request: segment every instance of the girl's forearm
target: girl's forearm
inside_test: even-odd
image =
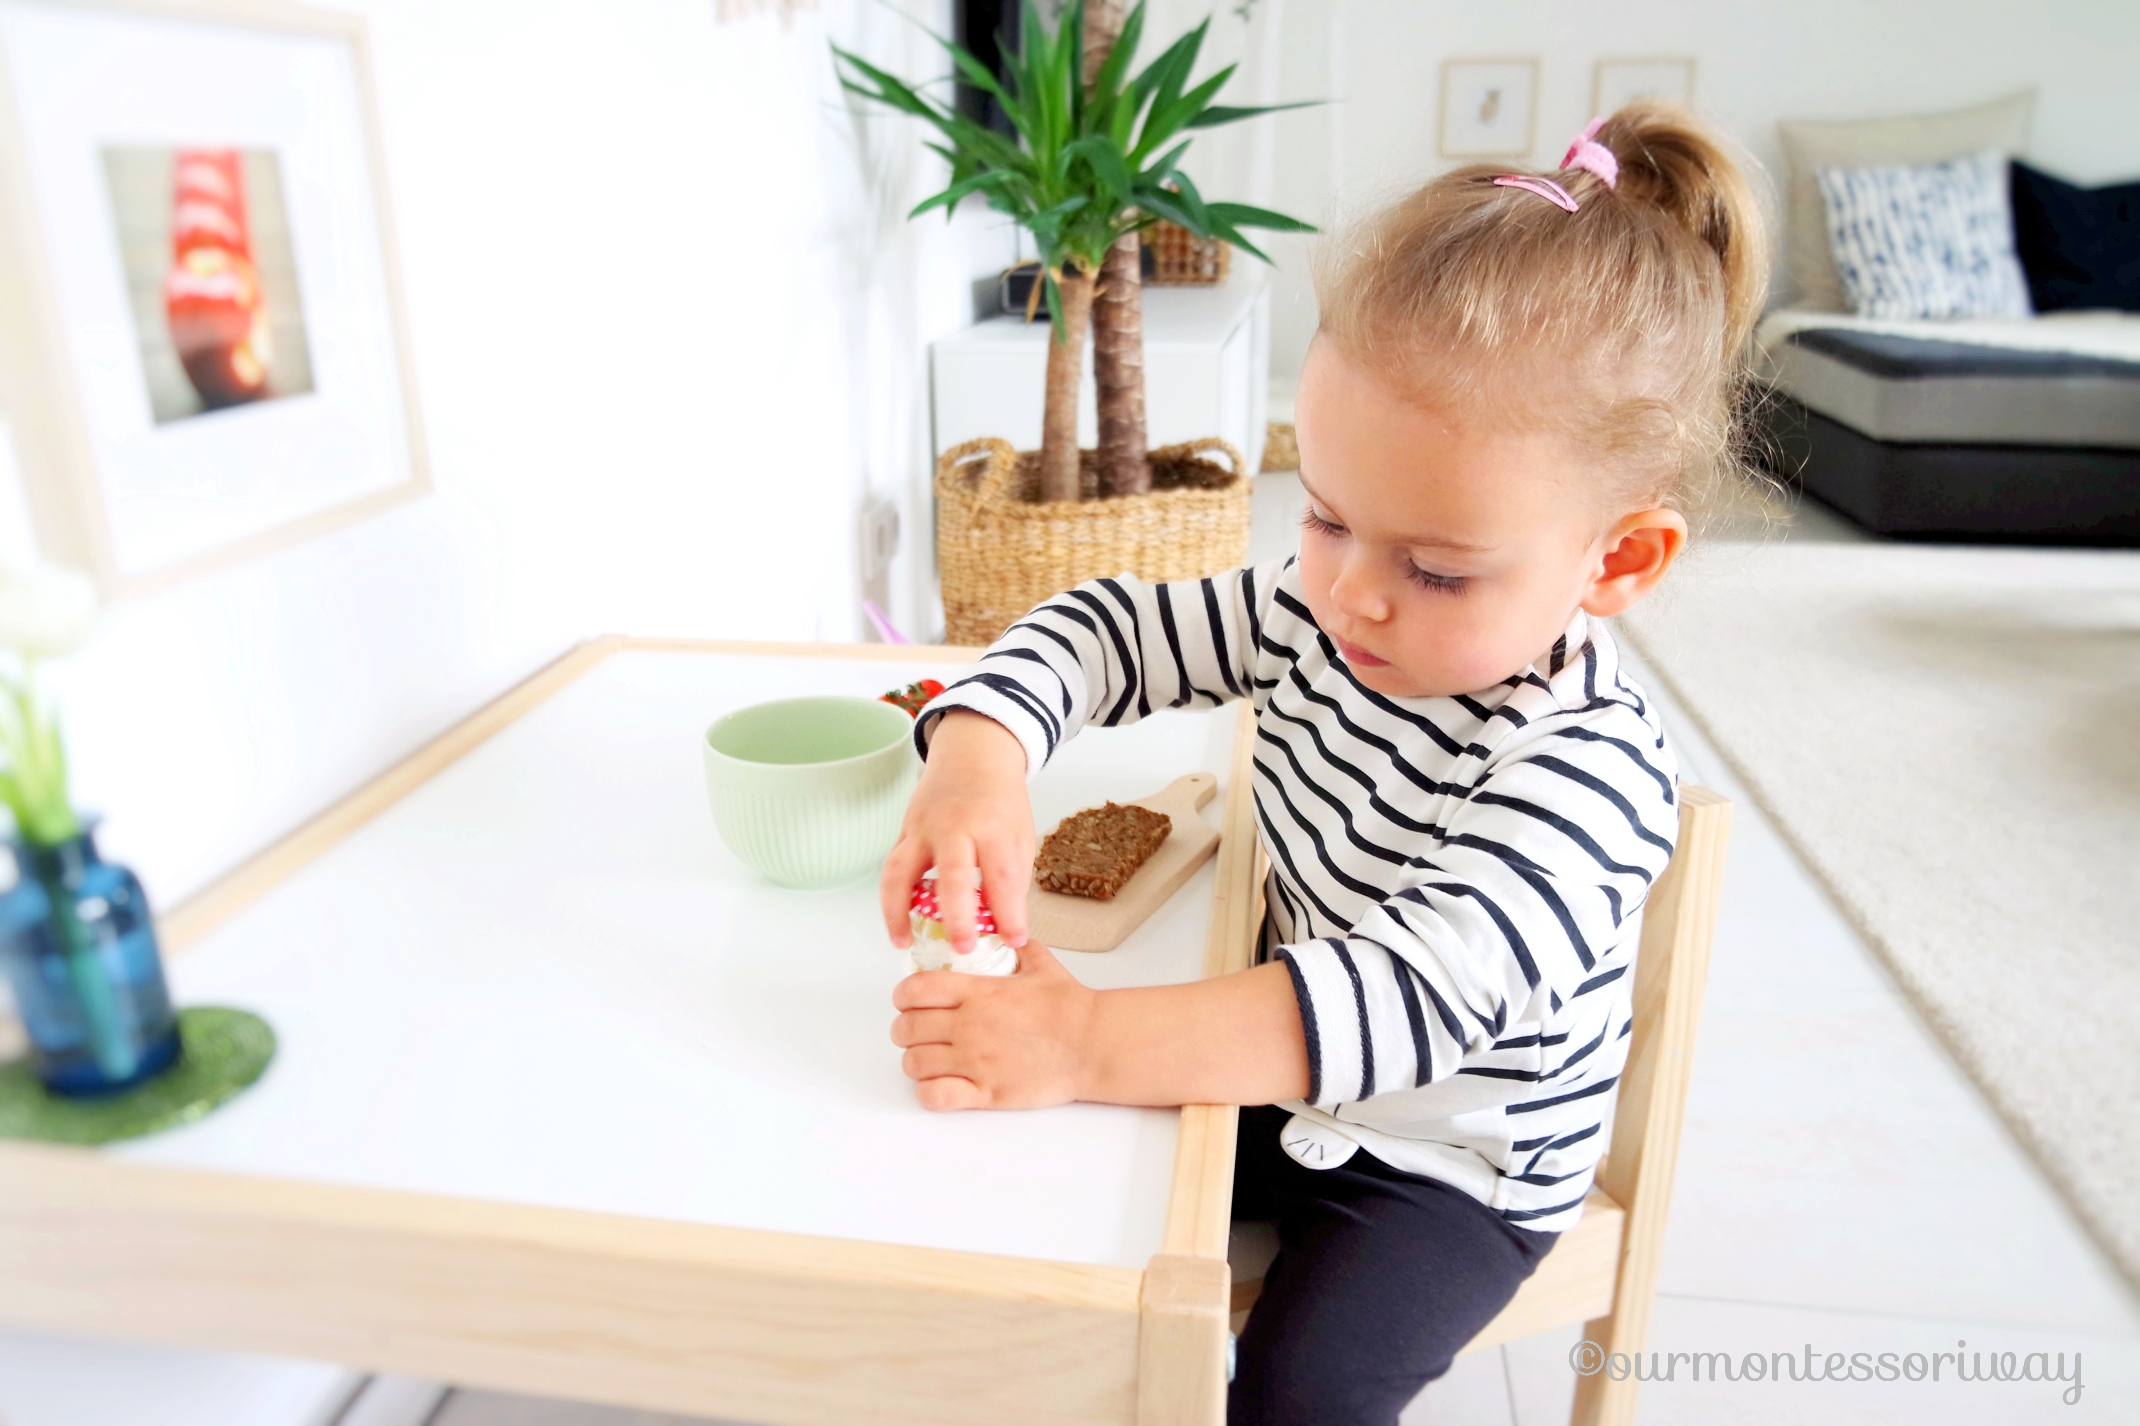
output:
[[[1096,992],[1086,1035],[1079,1100],[1130,1105],[1167,1106],[1198,1103],[1256,1105],[1302,1098],[1309,1090],[1306,1042],[1290,973],[1276,961],[1229,976],[1181,985]]]

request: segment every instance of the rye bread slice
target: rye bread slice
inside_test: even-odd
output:
[[[1083,810],[1067,818],[1042,842],[1035,864],[1036,881],[1045,890],[1100,900],[1111,900],[1137,869],[1165,842],[1171,831],[1171,818],[1140,806],[1107,803],[1101,808]]]

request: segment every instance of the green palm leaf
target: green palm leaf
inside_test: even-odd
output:
[[[1215,127],[1273,113],[1309,107],[1319,107],[1322,101],[1298,101],[1280,104],[1248,107],[1212,106],[1182,125],[1183,130]]]
[[[1301,233],[1318,231],[1314,226],[1292,217],[1249,205],[1215,202],[1207,205],[1207,211],[1217,220],[1236,226],[1252,226],[1276,231]]]
[[[1131,74],[1146,18],[1143,2],[1134,6],[1089,89],[1081,83],[1083,0],[1073,0],[1053,28],[1043,24],[1036,0],[1023,0],[1020,44],[1002,55],[1001,77],[956,41],[933,35],[951,58],[955,78],[993,97],[1016,137],[976,123],[921,90],[835,44],[833,51],[844,90],[926,123],[938,138],[927,145],[949,165],[949,182],[910,210],[913,217],[941,208],[949,215],[963,199],[977,195],[1033,233],[1055,315],[1055,276],[1066,264],[1096,272],[1113,242],[1164,217],[1205,238],[1222,237],[1267,262],[1269,258],[1238,234],[1243,226],[1302,233],[1314,229],[1301,221],[1247,205],[1208,203],[1178,165],[1189,144],[1184,134],[1302,105],[1224,106],[1212,102],[1236,72],[1231,65],[1193,86],[1190,80],[1211,24],[1208,18]]]

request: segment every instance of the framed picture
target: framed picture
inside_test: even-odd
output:
[[[1695,62],[1694,58],[1632,58],[1628,59],[1600,59],[1595,66],[1592,114],[1608,115],[1636,99],[1655,98],[1682,105],[1691,105],[1694,90]]]
[[[429,480],[385,185],[366,36],[360,19],[261,0],[0,0],[0,388],[39,544],[48,557],[90,569],[111,599],[143,594],[359,520],[427,492]]]
[[[1442,156],[1455,158],[1524,157],[1532,153],[1538,70],[1537,59],[1450,59],[1443,63],[1438,148]]]

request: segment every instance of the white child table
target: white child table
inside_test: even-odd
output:
[[[719,841],[705,804],[697,739],[714,717],[749,702],[811,692],[874,694],[920,677],[954,675],[965,650],[666,643],[612,637],[583,646],[162,920],[177,998],[257,1009],[280,1033],[279,1057],[259,1085],[197,1126],[103,1151],[0,1145],[0,1321],[318,1359],[478,1385],[761,1422],[1107,1423],[1222,1420],[1233,1111],[1075,1105],[1031,1113],[932,1115],[917,1106],[887,1035],[900,957],[886,945],[871,884],[806,894],[758,880]],[[1092,986],[1178,982],[1243,966],[1258,907],[1244,723],[1229,710],[1170,714],[1079,738],[1034,785],[1036,820],[1146,793],[1191,770],[1220,777],[1221,853],[1115,953],[1061,958]]]

